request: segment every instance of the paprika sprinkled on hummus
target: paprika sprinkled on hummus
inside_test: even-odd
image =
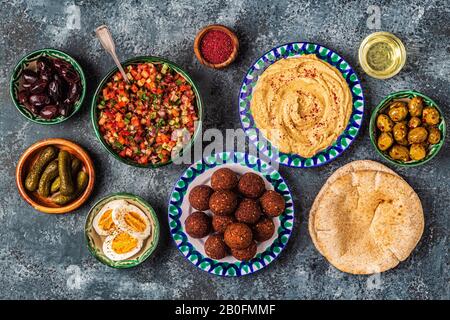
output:
[[[200,46],[200,51],[204,59],[213,64],[219,64],[224,62],[228,60],[232,53],[234,48],[232,40],[230,36],[224,32],[220,30],[211,30],[205,33],[201,39]]]

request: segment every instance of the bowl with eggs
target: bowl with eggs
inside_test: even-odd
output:
[[[113,268],[129,268],[137,266],[147,259],[154,251],[158,244],[160,228],[157,216],[153,208],[142,198],[136,195],[125,193],[114,193],[102,199],[95,204],[89,212],[86,219],[85,234],[88,248],[92,255],[101,262]]]

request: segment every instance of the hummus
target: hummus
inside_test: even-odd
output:
[[[312,157],[318,152],[330,146],[345,129],[352,112],[352,96],[346,81],[338,70],[326,62],[319,59],[314,55],[304,55],[299,57],[282,59],[269,66],[259,78],[252,97],[250,107],[256,125],[265,137],[283,153],[294,153],[304,157]]]

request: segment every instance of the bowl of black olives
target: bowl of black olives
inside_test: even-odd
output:
[[[397,165],[409,167],[424,164],[433,158],[440,150],[444,142],[446,135],[446,126],[442,111],[436,103],[429,97],[416,91],[410,90],[406,90],[393,93],[389,95],[379,103],[372,113],[370,121],[370,139],[375,148],[381,156],[391,163]]]
[[[80,109],[85,96],[86,86],[86,80],[82,69],[76,60],[64,52],[54,49],[41,49],[32,52],[23,57],[17,64],[13,71],[10,83],[10,94],[15,105],[19,112],[28,119],[36,123],[43,124],[56,124],[68,119]]]

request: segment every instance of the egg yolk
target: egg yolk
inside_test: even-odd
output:
[[[138,240],[127,233],[122,233],[118,234],[113,240],[111,245],[114,252],[121,254],[126,253],[137,247],[138,241]]]
[[[106,231],[109,231],[115,228],[115,225],[112,219],[112,209],[108,209],[110,210],[106,210],[99,220],[98,224],[100,228],[101,228]]]
[[[126,223],[135,231],[139,232],[143,232],[146,228],[146,222],[138,213],[131,211],[125,214],[124,218]]]

